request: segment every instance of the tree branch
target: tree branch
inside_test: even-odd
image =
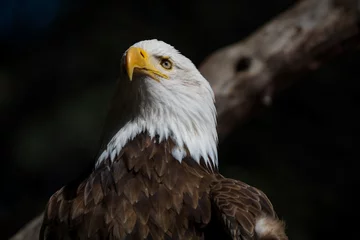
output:
[[[289,86],[297,80],[299,74],[315,69],[331,57],[335,56],[348,49],[353,49],[359,46],[359,27],[358,22],[360,14],[360,0],[302,0],[296,5],[267,24],[244,40],[216,51],[203,62],[199,68],[202,73],[210,82],[216,95],[218,116],[219,123],[218,128],[220,139],[224,139],[229,132],[248,118],[254,105],[260,102],[266,105],[270,104],[275,93]],[[11,240],[36,240],[38,236],[43,215],[39,215],[18,232]]]
[[[358,47],[359,41],[359,25],[358,27],[360,0],[303,0],[296,5],[265,25],[246,39],[217,51],[205,60],[200,67],[200,71],[211,84],[216,96],[218,116],[218,129],[220,140],[224,138],[235,126],[240,124],[249,117],[254,104],[261,103],[267,105],[271,104],[274,93],[287,87],[296,81],[299,75],[315,69],[331,57],[339,54],[346,49]]]
[[[33,219],[29,222],[12,237],[11,236],[10,240],[38,240],[39,238],[40,229],[42,224],[43,217],[43,213],[42,213]]]

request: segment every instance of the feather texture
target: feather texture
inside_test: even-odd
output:
[[[265,215],[275,223],[279,222],[280,226],[277,231],[285,235],[269,200],[263,192],[242,182],[225,178],[218,173],[193,162],[189,157],[180,162],[173,158],[171,151],[174,145],[170,140],[160,143],[152,141],[148,144],[150,137],[146,134],[140,134],[125,147],[114,162],[106,161],[87,178],[76,186],[76,195],[71,199],[64,199],[72,189],[64,187],[57,192],[50,198],[46,211],[40,239],[169,239],[216,239],[214,234],[206,232],[220,232],[224,230],[223,238],[248,240],[253,239],[258,239],[256,228],[257,220]],[[266,222],[262,221],[257,226],[260,232]],[[154,153],[152,158],[146,158],[150,153]],[[213,227],[211,222],[221,222]],[[137,158],[143,159],[141,165]],[[134,162],[140,166],[135,168]],[[157,169],[162,169],[160,175]],[[155,156],[160,159],[154,161]],[[273,238],[284,240],[285,238]]]
[[[265,194],[261,191],[240,181],[225,178],[220,175],[218,175],[216,180],[211,184],[211,199],[213,206],[213,208],[220,220],[221,224],[233,240],[244,240],[263,239],[269,240],[273,239],[280,240],[287,240],[282,223],[278,219],[271,203]],[[261,226],[259,225],[259,221],[263,221],[264,217],[274,225],[280,226],[273,230],[272,235],[261,232]]]
[[[210,220],[210,213],[211,205],[209,197],[210,185],[214,178],[210,171],[198,165],[197,169],[193,169],[186,163],[192,160],[185,159],[181,163],[172,157],[171,148],[174,144],[168,141],[148,144],[143,140],[151,138],[146,134],[140,134],[124,148],[114,162],[105,161],[86,179],[78,185],[77,194],[73,199],[65,200],[66,188],[60,189],[50,200],[47,206],[43,227],[41,239],[66,239],[64,238],[48,238],[55,232],[65,229],[73,231],[73,239],[96,239],[100,236],[107,236],[111,239],[164,239],[169,238],[186,239],[185,235],[192,238],[201,237],[203,230],[197,226],[205,226]],[[153,153],[153,158],[145,158]],[[53,230],[51,226],[56,226],[57,230]],[[181,232],[177,228],[181,226]],[[142,163],[138,162],[140,157]],[[139,165],[136,169],[134,165]]]

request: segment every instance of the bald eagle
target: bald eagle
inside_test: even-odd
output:
[[[279,220],[270,201],[263,192],[240,181],[226,178],[219,173],[218,166],[216,119],[216,111],[214,103],[214,94],[209,84],[196,68],[192,62],[167,43],[156,40],[147,40],[136,43],[127,50],[122,57],[120,78],[117,85],[109,114],[105,137],[105,141],[94,168],[86,177],[57,191],[49,200],[45,211],[40,238],[56,240],[69,239],[233,239],[249,240],[254,239],[286,239],[283,222]]]

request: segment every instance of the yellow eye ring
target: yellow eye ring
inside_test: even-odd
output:
[[[162,59],[160,63],[161,66],[165,69],[170,70],[172,69],[172,65],[173,65],[171,61],[168,59]]]

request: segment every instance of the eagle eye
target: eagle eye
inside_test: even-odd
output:
[[[160,63],[162,67],[168,70],[171,70],[172,69],[172,65],[173,65],[171,61],[168,59],[164,59],[166,58],[162,59]]]

